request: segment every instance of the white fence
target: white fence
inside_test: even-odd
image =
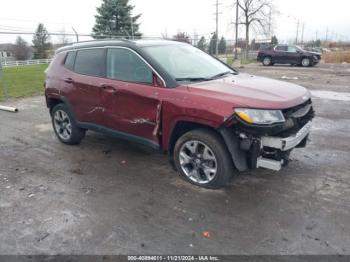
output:
[[[2,61],[1,63],[2,67],[12,67],[28,65],[35,65],[44,64],[48,64],[53,60],[51,59],[37,59],[39,60],[35,60],[17,61]]]

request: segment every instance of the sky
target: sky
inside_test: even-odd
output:
[[[18,31],[33,32],[39,22],[43,22],[47,28],[49,32],[63,32],[72,33],[72,26],[81,34],[90,34],[95,21],[96,7],[100,6],[102,0],[33,0],[29,1],[23,0],[0,0],[0,31]],[[300,21],[300,32],[303,24],[305,25],[304,40],[311,40],[317,38],[325,39],[328,31],[328,38],[350,41],[350,0],[333,0],[329,3],[325,1],[315,0],[274,0],[274,9],[278,11],[273,17],[274,31],[282,43],[292,41],[296,38],[297,22]],[[142,14],[140,21],[141,25],[140,30],[144,36],[157,37],[164,35],[171,37],[178,32],[185,32],[189,34],[209,37],[211,33],[215,31],[215,0],[130,0],[135,7],[133,14]],[[234,39],[234,26],[235,12],[233,6],[234,0],[219,0],[220,4],[219,29],[219,36],[223,35],[227,39]],[[6,35],[0,34],[0,43],[14,42],[17,35]],[[267,36],[253,34],[253,38],[262,39]],[[241,25],[239,36],[244,37],[244,27]],[[32,36],[23,36],[27,41],[31,41]],[[60,41],[59,37],[53,37],[52,41]],[[80,38],[84,40],[88,38]]]

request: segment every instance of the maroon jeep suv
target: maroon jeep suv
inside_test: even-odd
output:
[[[314,116],[310,94],[305,88],[297,85],[241,73],[196,48],[184,43],[169,41],[148,41],[106,40],[73,44],[58,50],[53,61],[47,71],[47,78],[45,84],[47,105],[50,110],[54,130],[59,140],[68,145],[79,144],[84,137],[87,130],[101,132],[112,136],[137,142],[168,153],[182,178],[193,184],[208,188],[219,188],[225,185],[236,171],[244,171],[250,169],[265,168],[278,171],[288,162],[290,152],[295,148],[305,146],[311,129],[311,121]]]

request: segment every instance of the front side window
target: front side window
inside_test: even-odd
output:
[[[137,55],[133,52],[127,49],[123,48],[112,48],[107,51],[107,78],[123,81],[149,84],[153,84],[153,73],[150,67]]]
[[[298,50],[296,46],[289,46],[288,48],[288,52],[296,53]]]
[[[165,69],[167,70],[172,77],[176,79],[197,78],[210,78],[219,74],[230,72],[235,72],[225,65],[204,52],[192,46],[185,44],[171,44],[169,45],[159,45],[143,47],[144,50]]]
[[[85,75],[103,77],[105,76],[105,49],[88,49],[84,50],[81,50],[77,52],[75,62],[74,71],[77,73]]]

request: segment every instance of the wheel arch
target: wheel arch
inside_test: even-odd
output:
[[[46,98],[46,102],[48,109],[49,107],[50,113],[51,114],[53,108],[57,105],[63,103],[65,103],[63,99],[59,97],[53,97],[47,96]]]
[[[67,106],[75,120],[77,120],[73,109],[69,101],[65,97],[61,96],[46,96],[46,101],[48,109],[49,107],[50,113],[50,114],[52,113],[52,109],[57,105],[60,104],[64,104]]]
[[[167,147],[167,151],[168,151],[170,155],[172,155],[174,151],[175,145],[179,138],[185,134],[193,130],[200,129],[206,129],[212,131],[216,133],[222,137],[221,133],[216,128],[205,123],[192,121],[184,120],[181,120],[177,121],[172,130],[169,139]]]
[[[189,132],[196,129],[206,129],[215,132],[223,141],[229,154],[236,169],[240,171],[244,171],[248,169],[247,159],[247,155],[245,151],[241,150],[239,146],[239,141],[238,139],[229,127],[222,126],[217,128],[203,123],[183,120],[179,120],[175,125],[172,131],[170,136],[167,150],[171,160],[173,155],[176,143],[180,137]]]

